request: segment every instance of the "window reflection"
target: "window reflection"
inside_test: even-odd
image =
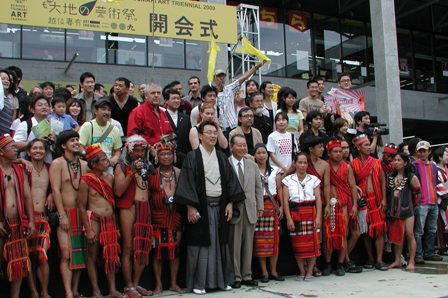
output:
[[[140,65],[146,65],[146,38],[143,36],[112,33],[107,35],[108,55],[108,63],[111,64]]]
[[[311,40],[310,17],[308,14],[300,12],[290,12],[288,20],[288,24],[285,24],[285,31],[287,67],[286,66],[287,77],[299,78],[302,79],[310,79],[313,67],[313,62],[311,48]]]
[[[316,64],[319,76],[323,77],[328,81],[336,82],[337,80],[338,73],[341,73],[342,70],[340,62],[341,54],[340,42],[341,40],[338,28],[338,22],[336,18],[319,15],[315,15],[315,32]]]
[[[187,69],[200,70],[202,66],[202,61],[201,57],[202,49],[202,42],[191,40],[185,40],[186,48],[186,67]]]
[[[417,90],[428,91],[434,91],[434,79],[432,57],[432,38],[430,34],[418,32],[413,31],[413,36],[414,56],[415,66],[415,85]]]
[[[149,66],[164,67],[181,68],[185,68],[184,59],[184,40],[180,39],[167,38],[153,37],[148,37],[148,62]]]
[[[70,60],[78,50],[79,55],[75,61],[79,62],[106,63],[106,53],[105,49],[106,41],[106,36],[104,33],[89,31],[79,30],[67,30],[67,45],[66,54],[67,60]]]
[[[448,37],[444,36],[435,36],[435,68],[436,82],[437,92],[448,93]]]
[[[65,43],[65,30],[61,29],[47,28],[27,26],[23,26],[23,58],[35,59],[64,61],[65,57],[64,45]]]
[[[0,24],[0,57],[11,58],[20,58],[20,26],[3,24]]]
[[[272,59],[272,63],[265,66],[261,69],[263,75],[272,76],[286,76],[285,65],[285,56],[284,37],[284,33],[283,24],[270,22],[260,21],[260,34],[261,38],[260,43],[260,48],[267,53],[268,57]]]
[[[414,89],[413,74],[412,53],[411,44],[410,31],[397,28],[398,50],[399,62],[400,84],[401,89]]]
[[[366,82],[367,73],[365,51],[367,47],[366,38],[364,31],[364,25],[362,22],[350,20],[341,20],[341,27],[342,50],[343,56],[343,71],[351,74],[352,82],[354,84],[361,84]]]

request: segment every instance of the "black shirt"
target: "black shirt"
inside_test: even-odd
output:
[[[270,118],[264,115],[259,116],[254,114],[254,122],[252,126],[252,127],[256,128],[260,131],[262,136],[263,142],[265,145],[267,142],[268,137],[273,131],[273,127],[272,127]]]
[[[118,121],[121,125],[124,133],[126,137],[129,116],[132,110],[138,106],[138,102],[136,98],[129,96],[127,101],[123,107],[121,109],[113,97],[109,97],[112,105],[111,118]]]
[[[249,133],[244,133],[244,136],[246,140],[248,153],[253,156],[254,154],[253,134],[252,130],[252,128]]]

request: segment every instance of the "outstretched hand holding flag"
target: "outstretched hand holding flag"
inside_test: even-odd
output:
[[[220,49],[216,44],[215,40],[212,35],[212,38],[210,42],[210,46],[208,52],[209,54],[208,69],[207,76],[208,82],[211,86],[214,76],[217,54],[220,50]]]
[[[241,48],[238,49],[238,52],[247,54],[252,55],[258,58],[260,62],[264,62],[268,64],[269,64],[273,61],[269,58],[263,53],[252,45],[250,41],[245,37],[242,37],[242,44]]]

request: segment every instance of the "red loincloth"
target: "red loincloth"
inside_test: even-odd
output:
[[[149,254],[152,248],[152,244],[153,228],[151,224],[151,217],[150,206],[148,201],[134,201],[135,207],[135,212],[134,235],[133,241],[134,259],[134,263],[147,264],[149,263]]]
[[[9,237],[4,246],[3,251],[3,257],[7,264],[7,273],[9,282],[13,281],[20,280],[28,276],[31,270],[31,263],[29,258],[29,254],[27,240],[24,236],[23,227],[18,219],[14,218],[7,218],[7,228],[9,233]]]
[[[48,260],[47,251],[50,247],[50,235],[51,229],[48,220],[47,216],[42,212],[34,212],[34,219],[36,231],[34,235],[30,237],[28,241],[29,249],[30,256],[33,261],[40,265],[45,264]]]
[[[394,244],[401,244],[403,240],[404,236],[404,228],[405,220],[403,219],[399,219],[395,218],[395,219],[389,221],[388,224],[388,237],[390,242]]]
[[[120,266],[120,257],[119,255],[121,252],[120,246],[118,242],[118,235],[119,237],[118,229],[116,224],[115,215],[107,216],[100,216],[92,211],[90,219],[100,223],[100,232],[99,237],[100,243],[103,247],[103,256],[105,271],[106,273],[111,272],[117,272]]]
[[[380,179],[382,170],[381,163],[379,160],[369,156],[363,164],[359,157],[352,160],[352,167],[355,175],[356,181],[358,185],[366,196],[365,200],[367,205],[367,216],[368,232],[370,237],[375,238],[384,234],[387,230],[387,226],[385,220],[386,217],[384,212],[379,206],[382,201],[382,192],[380,183]],[[374,192],[367,193],[367,182],[370,172],[372,172],[372,181]]]

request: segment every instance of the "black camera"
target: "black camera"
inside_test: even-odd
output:
[[[169,196],[165,195],[163,198],[163,203],[169,205],[169,204],[173,204],[174,202],[174,198],[173,196]]]
[[[389,135],[389,128],[387,128],[387,124],[375,123],[371,123],[369,124],[365,124],[364,126],[366,135],[371,136],[373,136],[375,129],[376,129],[378,135]]]
[[[154,173],[154,167],[151,162],[147,162],[149,163],[145,163],[143,167],[137,170],[138,175],[142,178],[143,181],[146,181],[150,178],[148,177]]]

